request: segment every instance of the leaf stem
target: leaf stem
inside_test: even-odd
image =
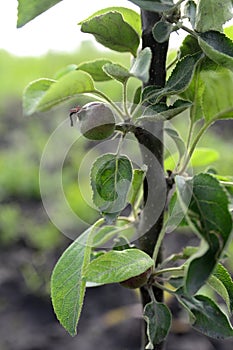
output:
[[[135,108],[131,116],[132,120],[132,121],[136,121],[137,119],[137,115],[141,108],[142,109],[144,110],[145,108],[145,107],[143,108],[143,104],[141,101]]]
[[[192,139],[193,131],[194,124],[192,119],[191,117],[189,128],[187,141],[187,145],[186,146],[188,150],[190,146],[190,144]]]
[[[211,120],[209,121],[203,125],[203,126],[199,131],[194,140],[188,153],[186,157],[183,165],[181,169],[178,173],[178,175],[180,175],[184,173],[189,163],[197,145],[199,141],[205,132],[208,128],[213,122],[213,120]]]
[[[122,134],[120,134],[120,137],[116,153],[117,158],[119,156],[120,156],[121,149],[124,137],[124,135]]]
[[[127,105],[127,85],[128,79],[123,85],[123,102],[125,114],[129,120],[130,118],[131,120],[131,115],[129,113]]]
[[[187,32],[191,35],[197,39],[198,37],[198,36],[194,31],[187,27],[182,24],[181,23],[180,28]]]
[[[233,182],[221,181],[219,182],[225,186],[233,186]]]
[[[182,157],[181,156],[178,163],[177,164],[177,168],[176,166],[175,173],[178,168],[179,168],[181,161],[182,158],[186,161],[186,160],[190,160],[188,149],[189,149],[190,145],[192,139],[193,131],[194,124],[192,118],[189,119],[191,119],[190,122],[188,133],[186,148],[186,150],[184,156]]]
[[[122,120],[124,121],[125,120],[125,116],[122,110],[105,94],[102,91],[98,90],[94,90],[94,92],[95,94],[100,96],[101,97],[111,105],[116,111],[121,119]]]
[[[159,270],[156,271],[155,269],[155,272],[152,274],[156,275],[160,275],[166,273],[183,271],[184,270],[184,266],[180,266],[178,267],[174,267],[166,268]]]
[[[92,245],[93,236],[96,232],[95,229],[97,228],[105,222],[104,218],[101,218],[99,219],[93,224],[91,228],[90,233],[87,240],[87,245]]]
[[[157,259],[159,253],[160,247],[161,245],[166,232],[165,225],[160,232],[157,240],[156,243],[153,254],[153,258],[156,263]]]
[[[176,295],[174,294],[176,294],[175,291],[174,291],[155,281],[153,281],[153,286],[154,286],[160,289],[169,293],[170,294]]]
[[[151,286],[149,286],[147,287],[148,293],[150,296],[152,302],[157,303],[157,302],[154,295],[153,290]]]

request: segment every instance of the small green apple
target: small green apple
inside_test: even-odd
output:
[[[80,122],[80,130],[83,136],[84,136],[88,139],[93,140],[101,140],[105,139],[109,137],[114,133],[115,127],[115,118],[113,113],[111,109],[103,103],[99,102],[91,102],[82,107],[77,113],[78,118]]]

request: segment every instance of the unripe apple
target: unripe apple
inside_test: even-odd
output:
[[[112,135],[115,129],[115,118],[113,113],[110,108],[103,103],[99,102],[91,102],[82,107],[77,113],[80,123],[80,130],[83,136],[91,140],[102,140],[107,138]]]
[[[120,282],[120,286],[121,285],[127,288],[134,289],[139,288],[145,285],[147,282],[150,276],[152,271],[152,267],[151,267],[141,274],[130,278],[124,281]]]

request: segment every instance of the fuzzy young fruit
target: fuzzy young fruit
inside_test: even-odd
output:
[[[151,274],[152,270],[152,268],[150,268],[141,274],[130,278],[124,281],[120,282],[120,286],[121,285],[127,288],[134,289],[139,288],[146,284]]]
[[[83,136],[91,140],[102,140],[107,138],[112,135],[115,129],[115,119],[113,114],[110,108],[103,103],[97,102],[91,102],[82,107],[77,113],[80,123],[80,130]]]

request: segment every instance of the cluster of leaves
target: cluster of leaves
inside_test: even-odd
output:
[[[179,158],[171,172],[175,184],[164,226],[154,252],[153,258],[129,243],[134,237],[138,223],[138,213],[141,209],[142,186],[147,169],[134,169],[131,160],[120,152],[120,146],[115,154],[106,154],[98,158],[93,165],[90,176],[93,193],[93,202],[99,210],[102,217],[79,237],[63,254],[55,267],[52,277],[52,300],[58,319],[71,335],[75,335],[85,293],[86,286],[121,282],[143,275],[143,282],[147,271],[149,280],[145,287],[149,289],[154,285],[173,294],[189,313],[191,322],[196,329],[214,338],[225,338],[233,336],[233,331],[227,316],[212,298],[197,293],[203,285],[207,285],[223,297],[231,315],[233,302],[233,282],[225,267],[220,263],[232,229],[232,219],[229,207],[232,193],[228,188],[233,185],[230,178],[206,172],[190,177],[186,172],[199,140],[210,125],[220,119],[233,118],[233,43],[223,32],[222,25],[231,18],[232,0],[225,0],[223,4],[216,0],[204,1],[182,0],[175,3],[171,0],[130,0],[143,9],[161,13],[161,21],[154,25],[153,32],[154,39],[159,42],[167,41],[172,31],[187,30],[189,34],[185,39],[174,63],[175,67],[163,88],[152,86],[137,89],[131,101],[138,106],[131,108],[127,100],[127,83],[131,77],[139,79],[142,84],[148,81],[151,58],[150,48],[138,51],[141,35],[140,16],[129,8],[113,7],[99,11],[80,23],[82,32],[93,34],[98,42],[111,49],[121,52],[130,52],[134,58],[132,65],[129,69],[111,61],[104,59],[68,66],[54,79],[43,78],[33,82],[24,90],[24,113],[30,115],[37,111],[45,111],[81,94],[93,94],[108,105],[117,115],[120,120],[112,136],[119,134],[119,145],[130,131],[134,133],[136,128],[143,128],[144,121],[170,120],[185,110],[189,113],[188,139],[185,145],[176,131],[170,128],[166,130],[177,146]],[[199,248],[189,247],[179,254],[171,255],[159,266],[154,266],[159,247],[168,227],[174,224],[189,225],[202,241]],[[167,306],[156,301],[151,292],[151,302],[145,307],[144,316],[147,323],[148,342],[147,349],[152,349],[167,336],[171,323],[171,315]],[[106,95],[95,87],[95,81],[107,81],[114,80],[122,84],[122,106],[118,106]],[[19,0],[19,26],[29,19],[23,11],[25,2]],[[129,202],[133,212],[127,217],[119,216]],[[104,244],[113,241],[112,249],[108,251],[98,251]],[[183,16],[190,20],[190,28],[185,27],[182,20]],[[167,284],[159,284],[164,276]],[[31,19],[39,13],[30,13]],[[59,1],[48,2],[51,6]],[[141,109],[145,104],[150,107]],[[47,8],[43,4],[42,11]]]

